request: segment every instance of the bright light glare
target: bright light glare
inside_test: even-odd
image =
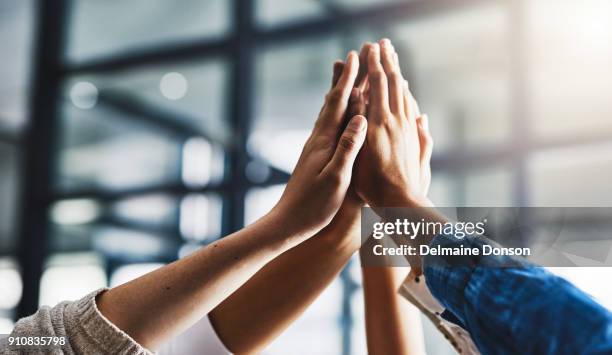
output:
[[[0,318],[0,334],[10,334],[12,331],[14,326],[14,322],[10,319],[4,318]]]
[[[41,290],[39,304],[53,306],[65,300],[77,300],[95,290],[106,286],[106,275],[104,270],[99,265],[72,265],[68,266],[54,266],[46,269],[41,279]]]
[[[51,210],[51,218],[54,223],[65,225],[72,225],[85,224],[94,221],[101,213],[99,205],[94,200],[86,199],[77,199],[73,200],[66,200],[55,203]]]
[[[213,156],[213,150],[211,144],[203,138],[199,137],[195,137],[187,140],[183,147],[182,178],[184,183],[189,187],[202,187],[209,183],[211,176],[211,168]]]
[[[158,221],[163,220],[174,206],[174,202],[172,198],[166,195],[157,194],[159,195],[150,195],[125,199],[116,203],[113,207],[113,210],[119,215],[130,219],[139,220],[149,220]]]
[[[548,270],[566,279],[571,282],[579,288],[593,297],[604,306],[611,310],[612,310],[612,288],[609,283],[604,280],[612,280],[612,268],[608,267],[549,267]]]
[[[184,75],[176,72],[171,72],[164,75],[161,80],[159,86],[161,92],[163,96],[171,100],[177,100],[183,98],[186,94],[188,89],[188,85],[187,80]]]
[[[96,105],[98,97],[98,91],[95,85],[89,82],[81,81],[73,85],[70,92],[70,97],[73,104],[77,107],[81,109],[91,109]]]
[[[220,214],[213,217],[215,213],[214,203],[209,196],[198,194],[192,194],[185,197],[181,202],[180,215],[180,230],[182,235],[188,239],[197,240],[203,240],[218,233],[214,228],[214,221],[221,218]]]
[[[21,277],[19,273],[16,269],[0,269],[0,309],[10,309],[16,306],[21,298],[23,285]],[[0,334],[4,333],[0,331]]]

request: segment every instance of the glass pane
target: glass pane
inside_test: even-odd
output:
[[[151,194],[123,199],[112,203],[109,207],[109,214],[111,218],[128,223],[133,223],[137,225],[145,225],[149,227],[170,227],[176,225],[179,205],[176,198],[172,196],[163,194]]]
[[[578,148],[575,147],[542,152],[535,155],[529,160],[528,169],[529,178],[531,185],[529,189],[532,195],[532,204],[536,206],[557,206],[561,207],[578,206],[612,206],[612,190],[608,187],[612,177],[612,145],[608,144],[602,145],[591,145]]]
[[[23,282],[19,271],[16,264],[12,259],[0,258],[0,310],[9,310],[16,307],[21,298],[23,286]]]
[[[0,59],[3,63],[0,67],[0,110],[0,130],[17,131],[24,123],[26,119],[32,44],[34,0],[24,0],[22,1],[4,1],[0,3]]]
[[[200,1],[196,0],[182,1],[179,6],[176,2],[167,0],[134,0],[124,1],[78,0],[73,3],[69,26],[69,35],[68,58],[77,60],[119,53],[160,45],[173,45],[182,42],[222,36],[230,30],[230,21],[231,1],[223,0],[214,0]]]
[[[342,295],[342,287],[340,279],[335,280],[310,306],[294,323],[276,339],[275,339],[263,353],[266,355],[286,354],[288,349],[292,349],[290,354],[303,355],[319,354],[324,355],[336,355],[341,352],[341,331],[338,321],[341,315]]]
[[[305,0],[256,0],[256,18],[258,23],[265,27],[269,27],[277,25],[304,21],[323,16],[327,13],[325,2]]]
[[[84,252],[95,251],[106,257],[125,262],[144,262],[164,260],[176,260],[181,241],[176,239],[174,235],[166,235],[163,229],[131,222],[106,220],[97,223],[81,224],[82,225],[51,224],[51,250],[56,253],[71,252]]]
[[[168,136],[167,133],[143,123],[137,119],[101,106],[88,110],[82,110],[68,104],[64,105],[60,143],[56,185],[59,189],[98,188],[112,190],[150,185],[179,180],[181,147],[176,137]]]
[[[99,251],[109,257],[127,261],[139,262],[157,260],[172,260],[176,258],[178,249],[178,242],[157,234],[153,234],[148,232],[133,230],[107,225],[103,225],[92,230],[91,236],[95,250]]]
[[[436,141],[437,151],[459,147],[501,143],[509,138],[510,126],[510,94],[509,48],[507,40],[508,23],[504,5],[488,5],[394,25],[386,32],[397,48],[405,77],[409,79],[411,90],[418,101],[421,111],[429,115],[431,131]]]
[[[0,142],[0,197],[0,227],[0,253],[10,253],[14,251],[16,239],[15,233],[18,205],[17,201],[19,188],[17,147]]]
[[[53,306],[62,301],[67,300],[77,300],[96,289],[107,286],[107,277],[101,262],[95,255],[89,254],[57,254],[49,258],[41,279],[40,284],[41,290],[39,304]]]
[[[287,46],[271,48],[260,53],[257,59],[256,76],[256,117],[253,127],[253,132],[249,140],[249,151],[277,168],[287,171],[292,171],[301,151],[303,145],[310,133],[322,105],[324,96],[329,91],[333,61],[342,57],[341,45],[337,39],[331,38],[322,40],[297,42]]]
[[[430,190],[429,197],[437,206],[444,207],[481,206],[485,207],[506,206],[515,206],[514,195],[513,174],[511,168],[503,166],[495,166],[488,168],[482,168],[477,170],[450,172],[441,172],[433,173],[432,184]]]
[[[93,107],[123,108],[147,116],[155,115],[157,117],[144,117],[152,120],[156,118],[163,123],[175,123],[187,132],[181,133],[190,136],[202,135],[213,142],[223,141],[229,138],[229,129],[226,122],[226,95],[229,76],[227,62],[218,59],[201,62],[178,63],[167,65],[144,66],[133,70],[110,74],[96,75],[85,75],[73,78],[66,83],[64,96],[70,99],[73,105],[85,109]]]
[[[197,242],[214,240],[220,237],[221,231],[222,209],[222,201],[219,196],[210,194],[206,195],[202,194],[190,194],[182,199],[180,207],[180,230],[182,235],[186,240]]]
[[[13,319],[5,318],[0,318],[0,333],[3,334],[10,334],[14,327],[14,322],[11,320]]]
[[[605,132],[612,138],[612,72],[608,69],[612,58],[612,3],[605,0],[568,1],[568,0],[525,1],[527,15],[530,87],[534,128],[538,139],[572,138],[594,135],[599,137]]]
[[[88,252],[93,250],[93,246],[92,235],[93,227],[91,224],[69,225],[52,223],[50,227],[51,231],[50,246],[51,251],[60,253],[65,252]]]
[[[245,200],[245,225],[248,225],[254,222],[263,216],[272,209],[281,197],[286,185],[277,185],[261,188],[253,188],[248,191]]]

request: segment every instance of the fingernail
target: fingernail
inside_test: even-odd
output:
[[[366,121],[364,117],[362,116],[355,116],[351,121],[349,124],[351,129],[355,129],[354,130],[359,132],[364,130],[366,127]]]

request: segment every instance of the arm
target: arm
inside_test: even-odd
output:
[[[470,266],[441,266],[438,259],[443,257],[426,256],[424,260],[424,272],[428,286],[432,293],[459,321],[471,335],[479,349],[484,353],[561,354],[606,354],[612,352],[612,313],[597,303],[589,296],[568,282],[550,273],[543,268],[516,260],[517,267],[508,267],[509,260],[495,257],[471,258]],[[432,245],[457,246],[463,243],[476,248],[479,244],[476,240],[458,240],[454,237],[441,235],[433,239]]]
[[[382,267],[363,267],[362,269],[364,288],[366,319],[366,329],[368,349],[368,354],[421,354],[425,353],[420,315],[419,311],[400,296],[397,291],[408,271],[404,268]]]
[[[364,287],[367,341],[369,354],[424,354],[425,350],[421,319],[419,310],[407,302],[399,295],[398,290],[408,272],[405,268],[395,267],[370,267],[363,264],[362,269]],[[433,141],[428,129],[428,119],[426,115],[421,115],[418,105],[408,90],[408,82],[404,81],[403,99],[404,103],[403,108],[406,119],[415,119],[417,125],[420,154],[419,158],[421,170],[419,182],[421,193],[426,196],[430,187],[431,177],[430,159],[433,147]],[[366,60],[372,47],[370,43],[366,43],[362,49],[360,58]],[[362,65],[361,68],[367,71],[367,65]],[[381,41],[381,45],[386,45],[387,41]],[[371,239],[368,243],[375,241]]]
[[[209,316],[218,334],[228,349],[235,353],[258,353],[292,323],[318,296],[335,278],[355,251],[359,248],[359,214],[361,203],[347,199],[330,225],[314,237],[274,259],[237,291],[215,308]]]
[[[364,140],[367,123],[362,115],[353,117],[342,135],[338,138],[341,131],[350,93],[356,77],[358,68],[357,55],[351,51],[343,71],[337,83],[327,96],[325,104],[280,201],[270,213],[254,224],[198,251],[187,257],[104,293],[98,297],[98,306],[103,315],[145,347],[155,349],[162,343],[187,328],[208,313],[243,284],[268,262],[312,236],[328,224],[339,209],[350,183],[353,163]]]
[[[517,268],[497,267],[508,264],[508,260],[472,257],[460,266],[448,266],[449,256],[425,256],[424,269],[428,286],[433,294],[458,320],[470,333],[483,353],[568,354],[603,354],[612,352],[612,314],[572,285],[540,268],[530,266]],[[376,210],[381,212],[384,207],[409,207],[400,218],[431,221],[446,222],[446,218],[438,213],[418,189],[419,183],[418,135],[414,125],[405,123],[401,107],[399,85],[400,76],[393,66],[389,47],[384,46],[381,56],[377,49],[370,52],[369,73],[371,85],[368,141],[360,155],[366,156],[373,174],[365,176],[356,187],[361,197]],[[469,243],[469,238],[461,241],[453,236],[421,236],[412,243],[452,244]],[[420,260],[410,260],[412,265],[420,268]],[[380,148],[385,146],[391,153]],[[356,167],[361,168],[361,159]],[[486,259],[486,266],[481,264]]]
[[[268,264],[240,288],[209,313],[209,317],[218,335],[228,349],[235,353],[257,353],[289,326],[319,295],[335,278],[345,265],[351,256],[360,246],[359,219],[362,202],[350,189],[339,211],[330,224],[309,240],[287,251]],[[352,90],[347,111],[347,117],[362,115],[366,112],[359,97]],[[338,61],[333,65],[332,87],[336,86],[344,69],[344,62]]]

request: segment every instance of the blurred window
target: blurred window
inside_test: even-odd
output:
[[[164,44],[173,44],[192,41],[199,39],[223,36],[230,31],[231,0],[208,0],[204,1],[192,0],[177,2],[169,0],[131,0],[127,1],[113,0],[75,0],[73,4],[70,22],[68,58],[75,60],[80,60],[128,52],[135,48],[143,49]]]
[[[56,254],[49,259],[40,282],[41,291],[39,304],[53,306],[62,301],[69,300],[77,300],[96,289],[107,286],[107,277],[100,260],[96,257],[90,254]]]
[[[0,59],[2,63],[0,67],[0,112],[0,132],[6,130],[14,133],[18,132],[26,122],[30,74],[30,60],[32,51],[34,23],[34,0],[22,0],[20,1],[5,1],[0,4]]]

